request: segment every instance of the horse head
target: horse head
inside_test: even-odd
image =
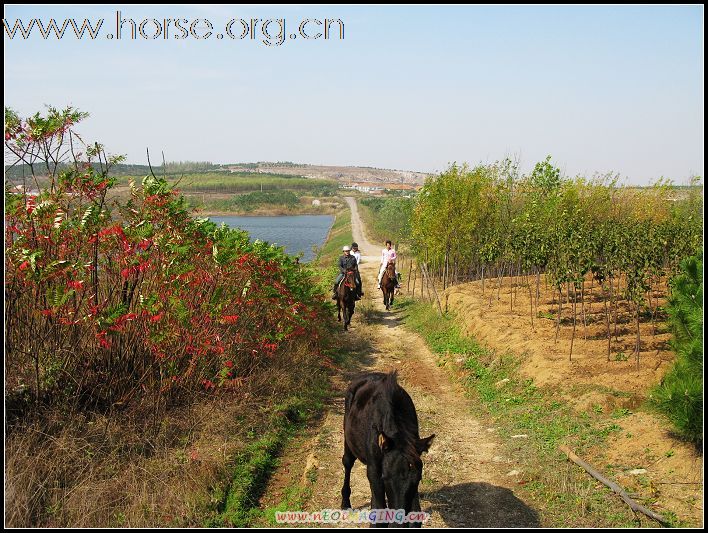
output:
[[[355,272],[352,270],[348,270],[345,275],[344,285],[351,290],[357,289],[356,288],[356,281]]]
[[[418,492],[419,484],[422,477],[423,463],[420,455],[428,450],[435,436],[434,434],[426,438],[419,438],[399,432],[398,438],[392,438],[383,433],[379,434],[379,445],[383,453],[382,470],[382,475],[387,501],[388,509],[405,509],[407,513],[413,508],[413,504]]]

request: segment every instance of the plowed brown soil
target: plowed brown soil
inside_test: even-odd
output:
[[[586,329],[583,322],[580,303],[576,305],[576,330],[571,360],[572,306],[563,301],[563,321],[556,341],[557,298],[548,291],[542,292],[538,313],[531,324],[529,288],[520,283],[514,292],[510,278],[504,278],[497,298],[496,279],[487,280],[483,294],[481,280],[450,287],[443,294],[450,309],[457,314],[467,333],[488,347],[502,352],[509,351],[522,358],[521,372],[540,386],[548,387],[571,404],[579,412],[602,412],[608,415],[627,408],[631,414],[617,418],[616,422],[621,428],[602,449],[593,450],[588,460],[606,473],[612,473],[616,481],[630,492],[649,502],[656,502],[653,509],[672,511],[680,518],[692,524],[702,524],[703,503],[702,456],[694,447],[675,437],[667,420],[646,410],[645,404],[653,386],[658,383],[671,366],[675,357],[668,344],[671,337],[664,323],[653,325],[649,317],[642,319],[640,326],[641,341],[638,366],[635,351],[636,323],[630,318],[628,304],[621,305],[616,336],[612,315],[610,362],[607,353],[607,330],[604,306],[599,289],[595,283],[594,294],[590,294],[590,281],[586,282]],[[665,303],[661,294],[656,294],[659,304]],[[643,473],[629,474],[635,470],[647,470]],[[535,284],[531,286],[535,303]],[[509,302],[514,297],[513,309]]]

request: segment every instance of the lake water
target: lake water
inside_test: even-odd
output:
[[[303,252],[304,254],[301,260],[304,262],[312,260],[314,256],[312,249],[313,245],[322,246],[333,223],[335,217],[331,215],[299,215],[295,216],[213,216],[208,218],[219,226],[223,222],[229,227],[242,229],[249,232],[251,241],[258,239],[279,245],[284,246],[287,253],[293,255]]]

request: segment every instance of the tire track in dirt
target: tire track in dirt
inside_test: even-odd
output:
[[[342,334],[342,344],[349,342],[360,363],[336,378],[334,386],[337,393],[316,425],[292,443],[284,455],[261,500],[261,508],[272,507],[281,502],[288,487],[298,486],[309,489],[311,493],[302,510],[339,509],[343,476],[341,459],[343,448],[343,397],[349,378],[361,371],[383,371],[398,370],[400,383],[412,397],[418,414],[421,438],[435,432],[436,436],[429,452],[423,456],[423,476],[420,486],[421,507],[432,516],[424,527],[532,527],[540,525],[537,513],[514,494],[517,478],[512,472],[518,469],[512,459],[501,456],[501,446],[494,431],[473,417],[463,389],[451,381],[447,371],[437,365],[437,359],[420,336],[404,328],[397,311],[386,312],[376,285],[379,260],[377,249],[366,239],[354,200],[347,197],[352,213],[352,233],[363,254],[361,268],[365,297],[358,304],[349,332]],[[370,492],[365,465],[356,461],[351,476],[351,502],[355,509],[368,509],[370,502]],[[364,322],[361,310],[367,305],[373,307],[368,325]]]

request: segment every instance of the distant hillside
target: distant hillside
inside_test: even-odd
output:
[[[271,163],[265,162],[257,163],[241,163],[225,165],[223,166],[233,172],[256,172],[297,175],[311,178],[332,179],[342,182],[367,182],[390,183],[423,184],[428,174],[421,172],[392,169],[383,169],[372,167],[344,166],[335,166],[300,164],[285,162]]]
[[[165,168],[153,165],[153,171],[158,175],[178,176],[182,174],[203,173],[251,173],[290,176],[298,176],[317,179],[329,179],[344,183],[357,182],[382,183],[393,183],[417,185],[423,184],[428,174],[420,172],[368,167],[311,165],[288,162],[263,162],[251,163],[215,164],[207,162],[180,162],[167,164]],[[129,164],[119,164],[112,167],[111,176],[139,176],[151,174],[149,165]],[[17,182],[24,176],[30,177],[32,173],[28,165],[18,165],[11,168],[5,166],[5,176],[8,181]],[[47,168],[34,167],[38,176],[47,174]]]

